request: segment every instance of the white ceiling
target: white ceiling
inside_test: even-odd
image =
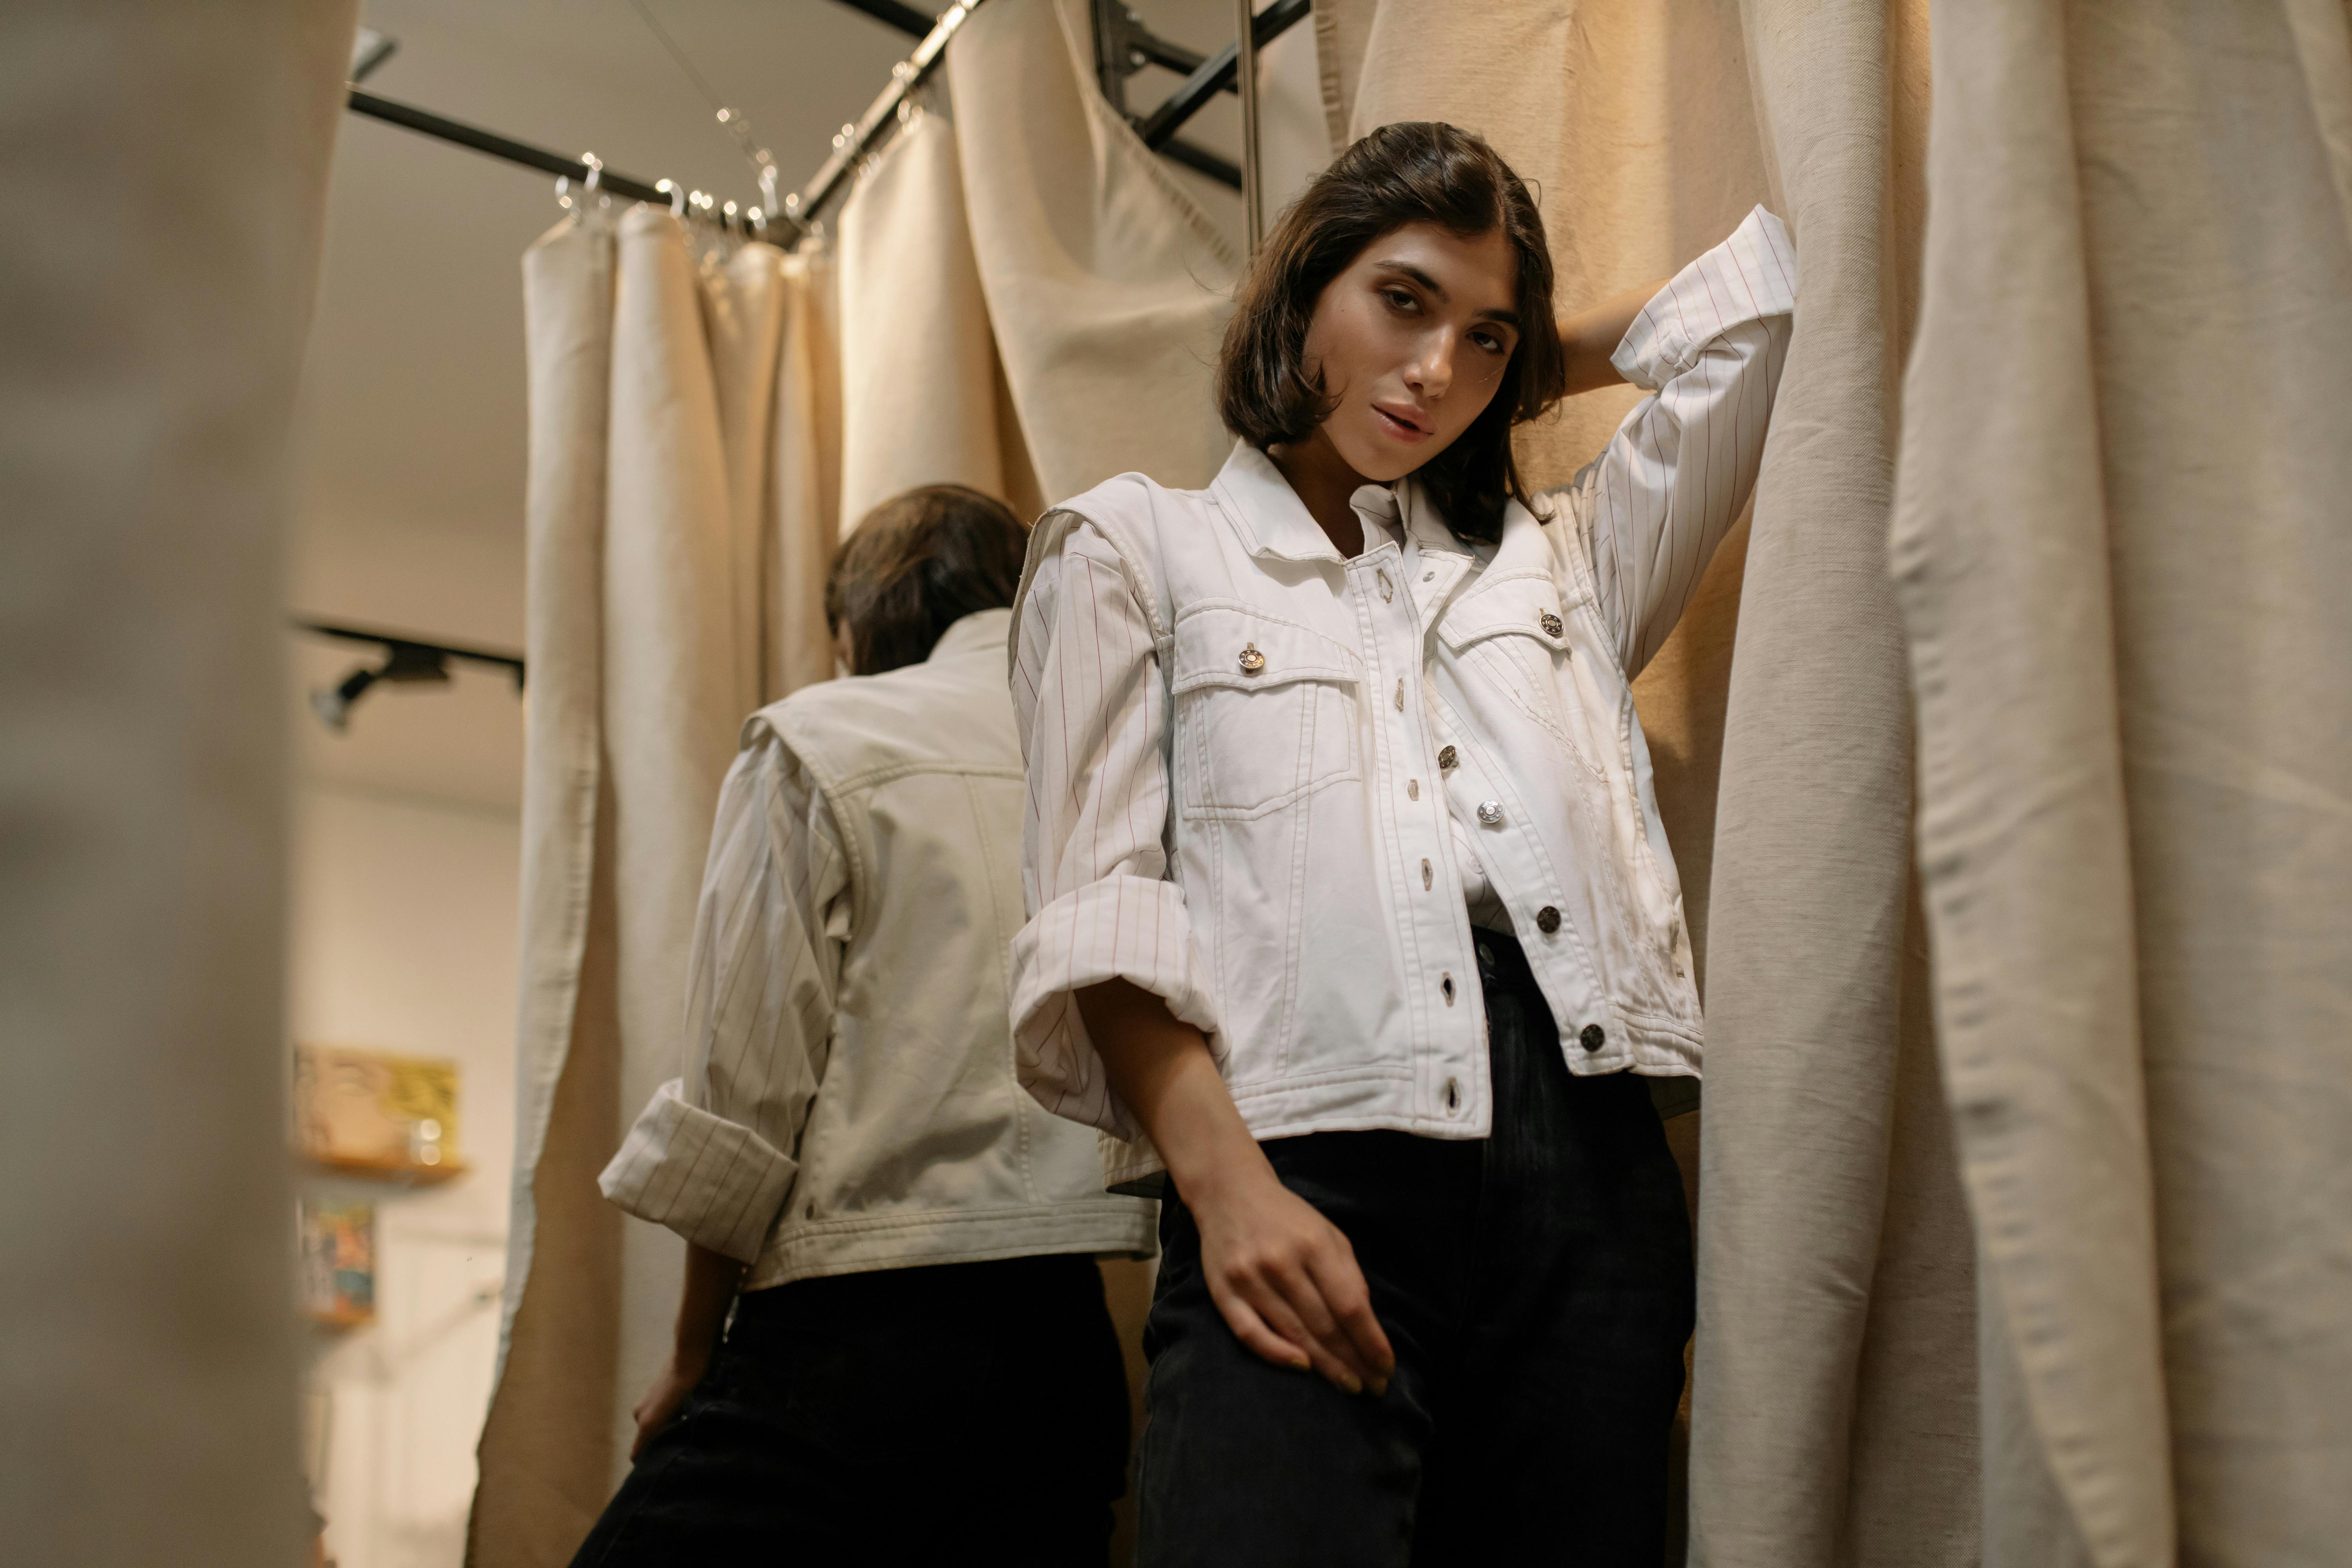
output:
[[[525,383],[520,256],[558,216],[551,179],[369,119],[346,114],[335,154],[321,283],[304,384],[289,601],[294,614],[518,651],[522,647]],[[367,89],[562,153],[595,152],[611,168],[649,181],[666,176],[748,204],[757,197],[753,174],[704,100],[626,0],[363,0],[363,23],[397,39],[398,51],[367,80]],[[814,172],[835,131],[863,110],[913,41],[835,0],[644,0],[702,74],[774,153],[788,187]],[[320,782],[514,809],[520,799],[521,708],[501,677],[462,671],[450,688],[376,689],[355,708],[348,734],[331,736],[300,702],[303,690],[332,682],[362,661],[366,650],[296,635],[291,689],[299,774]],[[1230,0],[1140,0],[1136,8],[1160,33],[1206,52],[1231,39]],[[1187,134],[1232,157],[1238,129],[1230,98],[1200,115]],[[1155,70],[1136,79],[1133,101],[1148,107],[1175,81]],[[1187,174],[1213,212],[1238,220],[1237,200]]]

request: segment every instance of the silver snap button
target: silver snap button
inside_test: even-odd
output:
[[[1239,668],[1245,674],[1256,674],[1265,667],[1265,657],[1252,644],[1246,645],[1238,657]]]
[[[1546,636],[1558,637],[1563,634],[1563,623],[1557,615],[1545,611],[1539,616],[1539,624]]]
[[[1479,804],[1476,809],[1477,819],[1482,825],[1492,826],[1499,824],[1503,818],[1503,810],[1498,801],[1489,800]]]

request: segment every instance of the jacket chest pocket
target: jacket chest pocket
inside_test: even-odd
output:
[[[1575,606],[1564,603],[1556,584],[1547,576],[1526,574],[1497,582],[1455,605],[1438,626],[1439,639],[1465,673],[1507,701],[1510,710],[1548,735],[1558,750],[1587,773],[1605,784],[1591,716],[1578,701],[1567,616]]]
[[[1186,816],[1252,818],[1277,809],[1325,784],[1356,775],[1356,700],[1362,663],[1351,648],[1310,629],[1238,605],[1208,603],[1187,606],[1176,620],[1171,685],[1179,797]]]

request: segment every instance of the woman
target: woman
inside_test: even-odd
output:
[[[1005,1026],[1004,952],[1016,913],[1022,772],[1003,672],[1024,531],[1003,504],[961,486],[911,490],[866,516],[835,563],[824,604],[850,677],[803,689],[752,716],[720,795],[691,961],[683,1077],[663,1085],[602,1177],[609,1199],[685,1237],[689,1255],[672,1358],[636,1410],[635,1468],[574,1560],[579,1563],[967,1562],[976,1542],[1038,1564],[1105,1563],[1112,1503],[1125,1488],[1128,1408],[1124,1371],[1094,1255],[1150,1253],[1150,1205],[1102,1193],[1094,1137],[1042,1111],[1015,1084]]]
[[[1660,1561],[1667,1447],[1693,1310],[1688,1226],[1679,1179],[1643,1078],[1697,1075],[1701,1020],[1675,874],[1629,684],[1671,628],[1752,486],[1793,304],[1793,257],[1779,220],[1761,211],[1675,278],[1555,322],[1546,241],[1528,191],[1484,142],[1444,124],[1402,124],[1359,141],[1285,215],[1244,281],[1218,372],[1222,415],[1242,441],[1208,490],[1179,492],[1127,474],[1054,510],[1036,528],[1017,616],[1013,689],[1029,763],[1029,921],[1016,944],[1013,1021],[1024,1081],[1046,1106],[1110,1132],[1113,1184],[1167,1182],[1139,1485],[1143,1565]],[[1562,395],[1626,379],[1652,393],[1566,490],[1529,499],[1513,464],[1509,432]]]

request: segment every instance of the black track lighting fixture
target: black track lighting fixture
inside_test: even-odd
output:
[[[450,680],[449,661],[455,659],[500,668],[509,672],[519,694],[523,689],[526,668],[521,656],[494,650],[435,643],[383,631],[297,619],[293,624],[303,631],[343,640],[373,645],[383,650],[383,662],[373,667],[361,665],[335,686],[310,693],[310,708],[329,729],[340,733],[347,730],[351,707],[379,680],[400,684],[446,684]]]

